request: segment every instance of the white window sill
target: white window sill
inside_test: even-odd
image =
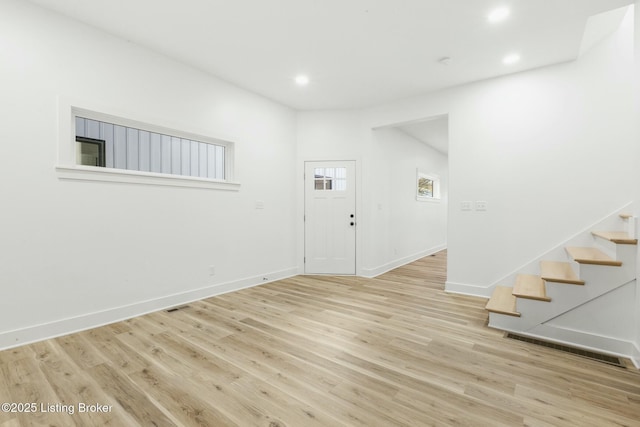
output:
[[[240,183],[217,180],[195,177],[135,171],[107,168],[102,168],[87,166],[71,166],[57,165],[56,171],[60,179],[69,180],[94,181],[166,186],[198,188],[231,191],[239,191],[240,187]]]
[[[441,202],[441,198],[420,197],[419,197],[416,197],[416,200],[420,202],[439,203]]]

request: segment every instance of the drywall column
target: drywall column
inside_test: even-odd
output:
[[[636,120],[640,115],[640,0],[636,0],[635,4],[634,27],[634,86],[635,124],[635,133],[634,138],[636,142],[635,146],[637,151],[633,154],[633,158],[636,159],[636,166],[640,161],[640,120]],[[635,343],[638,357],[640,357],[640,293],[636,285],[636,336]],[[640,203],[640,167],[635,167],[635,175],[636,189],[635,202],[636,204],[635,213],[638,216]],[[638,271],[635,277],[640,277],[640,251],[638,251],[638,258],[637,267]]]

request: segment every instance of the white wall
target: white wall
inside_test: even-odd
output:
[[[629,326],[633,325],[635,315],[634,308],[634,302],[637,284],[633,281],[625,285],[570,311],[544,323],[545,325],[562,329],[581,332],[598,337],[604,337],[625,342],[633,342],[635,330]]]
[[[449,112],[449,178],[448,288],[479,295],[497,280],[573,234],[633,199],[635,186],[633,182],[637,161],[630,153],[635,153],[633,102],[631,87],[633,76],[632,26],[627,25],[575,62],[555,66],[481,82],[370,109],[366,120],[369,126],[381,126]],[[460,211],[461,201],[488,201],[488,211]]]
[[[374,276],[390,269],[446,248],[448,179],[448,160],[446,156],[423,143],[396,129],[389,127],[373,130],[372,135],[371,158],[368,164],[368,173],[363,186],[370,197],[366,208],[368,223],[368,234],[365,238],[365,264],[362,271],[365,276]],[[441,201],[416,201],[416,176],[417,168],[426,173],[439,176],[441,180]]]
[[[640,109],[640,73],[634,73],[629,25],[575,62],[491,80],[361,111],[295,113],[282,106],[124,41],[17,0],[2,0],[0,19],[0,142],[1,176],[0,242],[1,252],[0,347],[81,328],[215,293],[295,273],[302,264],[302,164],[304,160],[351,159],[358,161],[358,208],[361,227],[371,239],[377,231],[375,188],[365,183],[376,174],[376,159],[382,154],[370,129],[448,113],[450,129],[449,179],[449,283],[479,294],[496,280],[605,214],[640,195],[637,178],[637,114]],[[87,101],[158,122],[164,126],[236,141],[236,179],[242,183],[240,192],[104,183],[61,181],[56,173],[59,96]],[[393,256],[377,253],[375,248],[364,258],[362,249],[358,255],[359,273],[393,260]],[[488,200],[488,212],[462,212],[458,208],[462,200]],[[393,239],[390,228],[382,238],[410,253],[415,242]],[[372,248],[373,240],[364,240],[362,231],[358,236],[360,248]],[[265,209],[255,210],[256,201],[263,201]],[[216,268],[216,276],[208,276],[211,264]],[[637,112],[633,108],[634,80]],[[640,344],[640,316],[637,337]]]
[[[0,158],[2,162],[0,196],[1,293],[0,304],[0,347],[62,333],[192,299],[282,276],[296,274],[295,211],[295,114],[291,110],[132,44],[24,2],[2,0],[0,19]],[[171,128],[232,140],[236,145],[236,179],[242,184],[239,192],[60,180],[56,172],[59,97],[81,100],[151,120]],[[264,201],[264,209],[255,209],[256,201]],[[209,276],[209,266],[215,266],[215,276]]]
[[[338,111],[314,111],[297,113],[297,155],[300,160],[361,160],[366,157],[366,153],[368,149],[367,133],[362,124],[362,112],[354,110],[340,110]]]
[[[635,65],[634,69],[635,81],[634,95],[635,107],[635,132],[634,136],[636,147],[636,151],[633,155],[636,159],[640,159],[640,120],[637,119],[640,117],[640,0],[636,0],[634,7],[635,12],[634,27],[634,53]],[[636,331],[635,344],[638,358],[640,359],[640,292],[636,291]],[[638,206],[640,203],[640,167],[635,168],[636,173],[635,180],[636,184],[635,193],[636,206],[635,215],[639,214]],[[640,252],[639,250],[637,263],[638,273],[637,277],[640,277]]]
[[[363,235],[365,235],[366,214],[363,208],[362,178],[368,153],[368,146],[367,131],[362,125],[361,112],[353,110],[321,111],[297,112],[296,131],[297,151],[296,149],[297,169],[296,178],[298,199],[297,204],[296,227],[298,238],[298,248],[304,248],[304,198],[303,177],[305,161],[342,160],[354,160],[356,164],[356,220],[357,224],[356,237],[356,269],[357,275],[361,273],[363,258]],[[304,249],[298,252],[298,266],[300,271],[304,271]]]
[[[362,112],[350,110],[331,111],[299,112],[297,116],[298,170],[301,178],[303,161],[320,160],[356,160],[357,174],[357,275],[374,276],[394,267],[443,248],[446,244],[447,164],[446,157],[422,143],[394,129],[382,129],[374,131],[363,122]],[[443,179],[443,201],[439,203],[416,202],[414,184],[417,166],[441,175]],[[304,247],[302,178],[299,183],[298,219],[299,247]],[[302,252],[299,256],[299,267],[303,268]]]

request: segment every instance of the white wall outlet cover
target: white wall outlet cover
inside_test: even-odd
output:
[[[475,207],[476,211],[486,211],[488,207],[488,202],[486,201],[476,201],[475,203]]]
[[[462,201],[460,204],[460,206],[461,210],[465,211],[469,211],[472,210],[472,202],[470,201]]]

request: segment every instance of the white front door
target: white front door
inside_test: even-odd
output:
[[[305,162],[305,274],[355,274],[356,253],[355,166],[355,161],[329,161],[325,162]]]

